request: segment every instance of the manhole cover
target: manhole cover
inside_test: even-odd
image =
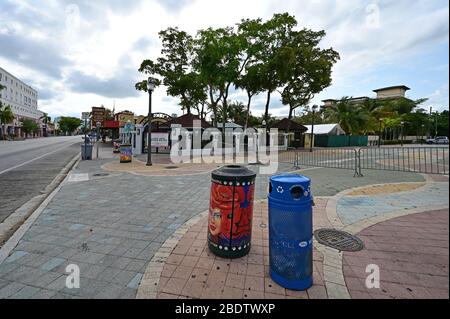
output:
[[[176,169],[179,167],[175,166],[167,166],[164,168],[169,169]]]
[[[314,236],[318,242],[322,244],[336,249],[342,251],[353,251],[353,252],[362,250],[364,247],[364,243],[357,237],[349,233],[333,229],[319,229],[314,232]]]
[[[109,175],[108,173],[95,173],[97,174],[93,174],[93,176],[98,177],[110,176]]]

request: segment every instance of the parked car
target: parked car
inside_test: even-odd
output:
[[[448,137],[444,136],[438,136],[436,137],[431,139],[427,139],[426,142],[428,144],[449,144],[449,140]]]

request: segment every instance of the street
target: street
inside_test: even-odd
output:
[[[78,143],[82,141],[80,136],[72,136],[68,137],[53,137],[11,142],[7,141],[0,141],[0,223],[4,221],[8,216],[34,196],[38,195],[55,177],[61,170],[79,151]]]

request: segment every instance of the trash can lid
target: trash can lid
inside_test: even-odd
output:
[[[249,169],[243,166],[235,165],[228,165],[220,168],[212,172],[212,181],[221,183],[225,181],[240,182],[249,182],[253,184],[256,176],[256,173]]]
[[[269,188],[269,197],[273,199],[290,202],[295,201],[307,201],[312,199],[311,188],[311,182],[310,178],[302,175],[296,174],[287,174],[285,175],[278,175],[270,177]]]

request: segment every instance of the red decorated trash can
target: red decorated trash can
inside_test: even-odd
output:
[[[229,165],[221,168],[212,172],[212,183],[211,188],[207,239],[209,248],[213,253],[221,257],[228,258],[238,258],[247,254],[250,250],[255,184],[256,173],[243,166]]]

